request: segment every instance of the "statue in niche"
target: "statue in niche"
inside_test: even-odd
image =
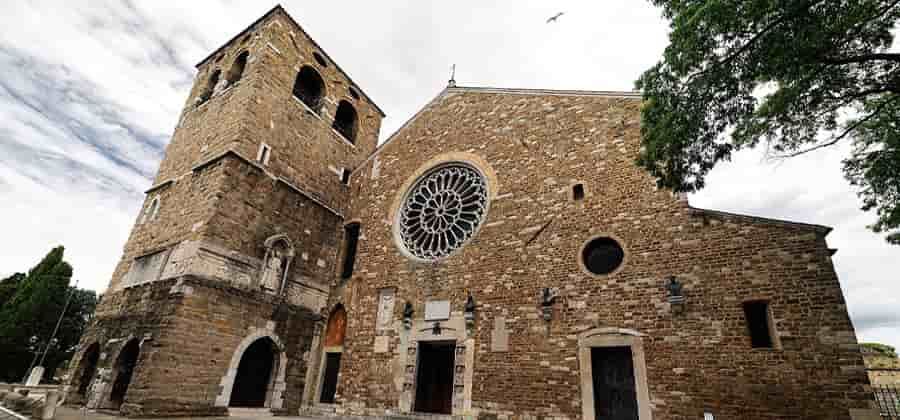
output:
[[[271,292],[280,292],[282,284],[285,278],[285,272],[289,269],[290,259],[293,255],[291,247],[284,239],[276,239],[270,238],[266,243],[267,250],[263,266],[260,282],[260,286],[265,290]]]

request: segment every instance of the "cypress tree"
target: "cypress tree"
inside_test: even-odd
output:
[[[20,381],[28,368],[36,352],[43,349],[47,342],[64,305],[69,282],[72,275],[72,267],[63,260],[64,248],[60,246],[53,249],[33,268],[23,277],[19,276],[15,284],[15,290],[0,309],[0,380],[10,382]]]

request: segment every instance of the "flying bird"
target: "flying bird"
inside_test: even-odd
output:
[[[560,16],[561,17],[564,13],[565,12],[560,12],[555,15],[547,19],[546,23],[556,22]]]

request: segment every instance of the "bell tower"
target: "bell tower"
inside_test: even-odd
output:
[[[345,232],[344,214],[350,200],[349,174],[375,150],[383,113],[323,49],[278,5],[199,63],[196,79],[158,172],[149,190],[104,298],[74,360],[79,360],[90,347],[110,356],[95,364],[96,374],[83,374],[84,364],[75,364],[72,386],[89,406],[116,409],[126,415],[183,415],[220,414],[236,406],[259,407],[275,411],[298,408],[304,390],[307,367],[302,355],[310,349],[321,323],[330,288],[340,276],[339,251]],[[258,375],[246,375],[247,365],[268,375],[261,383],[267,392],[253,395]]]

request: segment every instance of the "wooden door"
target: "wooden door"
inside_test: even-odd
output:
[[[324,375],[322,383],[320,401],[322,403],[334,403],[335,401],[336,390],[341,357],[341,353],[326,353],[326,358],[325,362]]]
[[[455,356],[455,343],[428,343],[422,342],[420,345],[414,410],[418,412],[445,414],[451,414],[452,410],[453,375]]]
[[[597,420],[638,420],[638,412],[634,373],[631,348],[627,347],[610,347],[606,348],[591,348],[591,355],[595,415]]]

